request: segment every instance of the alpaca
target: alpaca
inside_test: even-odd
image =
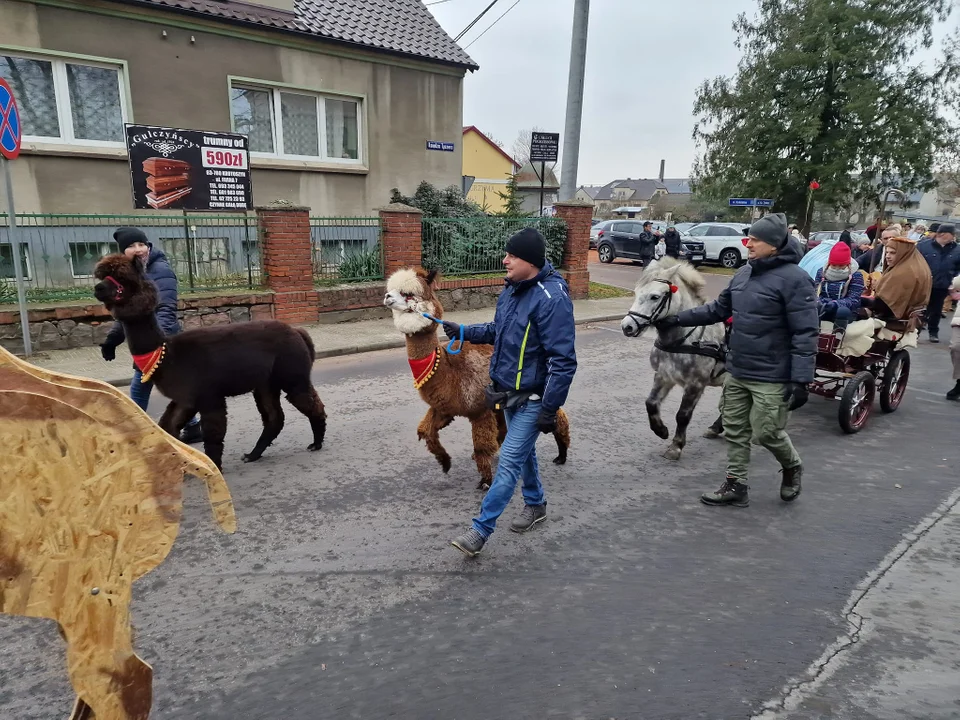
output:
[[[684,392],[676,418],[677,426],[673,441],[663,455],[666,459],[679,460],[686,443],[686,432],[693,413],[706,387],[723,385],[726,375],[724,356],[724,329],[722,324],[695,328],[673,328],[664,335],[659,333],[649,359],[655,372],[653,387],[646,401],[649,423],[654,433],[666,441],[670,432],[660,416],[660,406],[674,385],[680,385]],[[633,306],[621,322],[622,333],[629,337],[639,337],[650,325],[670,315],[704,304],[704,280],[698,271],[687,262],[664,257],[645,269],[636,286]],[[719,437],[723,430],[721,416],[703,435],[709,438]]]
[[[316,352],[309,334],[278,321],[251,322],[196,329],[165,338],[153,314],[157,303],[156,287],[145,277],[142,263],[118,253],[101,258],[95,269],[96,284],[94,294],[124,327],[131,354],[143,373],[143,381],[152,380],[163,395],[171,400],[159,422],[160,428],[176,436],[189,419],[199,411],[205,452],[221,470],[227,419],[226,398],[252,392],[263,423],[263,431],[252,451],[241,458],[245,462],[257,461],[281,431],[285,422],[279,395],[284,391],[289,402],[309,419],[313,434],[312,452],[322,448],[326,427],[326,411],[309,377]]]
[[[384,303],[393,313],[395,327],[405,335],[409,361],[420,396],[430,407],[418,428],[418,438],[426,441],[428,449],[437,459],[446,474],[451,468],[451,458],[440,442],[439,431],[448,426],[455,417],[466,417],[472,425],[474,451],[473,458],[481,477],[478,489],[490,488],[493,477],[491,462],[506,434],[506,425],[503,413],[490,410],[486,404],[484,389],[490,382],[489,367],[493,347],[464,343],[459,354],[451,354],[438,344],[436,323],[424,317],[423,312],[440,319],[444,310],[435,293],[436,271],[427,272],[418,268],[399,270],[389,278]],[[561,409],[557,415],[557,428],[554,434],[559,453],[553,463],[565,464],[570,441],[568,417]]]

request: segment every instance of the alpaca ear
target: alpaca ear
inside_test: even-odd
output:
[[[428,287],[433,287],[435,282],[439,281],[439,271],[436,269],[432,269],[427,273],[426,280]]]

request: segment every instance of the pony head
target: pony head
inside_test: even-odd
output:
[[[437,270],[426,271],[421,268],[397,270],[387,281],[387,289],[383,305],[392,311],[395,327],[401,332],[407,335],[412,335],[429,330],[435,330],[435,323],[423,315],[428,314],[438,319],[443,317],[443,308],[435,293],[438,274]]]
[[[621,330],[627,337],[638,337],[651,325],[664,318],[703,303],[704,280],[698,271],[687,262],[666,257],[652,263],[645,269],[636,286],[634,302],[630,310],[621,322]]]

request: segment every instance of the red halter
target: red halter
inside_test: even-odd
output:
[[[111,276],[106,276],[104,279],[113,283],[116,289],[116,296],[120,298],[123,294],[124,289],[122,285],[115,279]]]

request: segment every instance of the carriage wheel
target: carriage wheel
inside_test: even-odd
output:
[[[871,413],[876,393],[875,379],[871,373],[863,371],[858,373],[846,383],[840,399],[839,420],[840,426],[846,434],[853,434],[859,432],[866,424]]]
[[[900,350],[893,353],[884,373],[879,395],[880,405],[883,412],[888,413],[894,412],[902,402],[909,378],[911,361],[909,353],[905,350]]]

